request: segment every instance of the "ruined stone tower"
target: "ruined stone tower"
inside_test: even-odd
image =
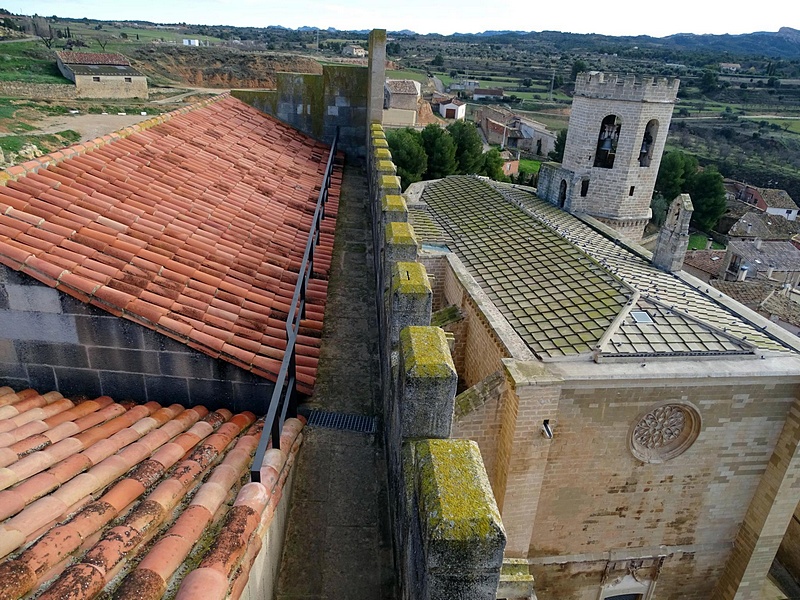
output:
[[[680,80],[624,77],[591,72],[579,74],[576,83],[563,161],[561,165],[553,163],[543,165],[539,178],[538,195],[574,214],[585,213],[609,225],[631,240],[640,241],[645,226],[651,215],[650,203]]]

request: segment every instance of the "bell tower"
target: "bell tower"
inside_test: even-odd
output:
[[[578,74],[562,165],[553,163],[543,164],[539,177],[538,195],[570,212],[587,214],[617,230],[621,235],[638,242],[651,215],[650,203],[678,90],[679,79],[625,78],[594,72]]]

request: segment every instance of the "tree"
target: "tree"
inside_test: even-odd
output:
[[[34,17],[32,21],[32,26],[34,34],[39,37],[48,49],[51,49],[56,38],[52,27],[45,20],[40,17]]]
[[[457,166],[457,172],[460,174],[473,174],[478,172],[482,163],[483,146],[476,127],[473,123],[459,120],[446,127],[456,146],[456,151],[455,155]]]
[[[96,34],[93,38],[98,44],[101,48],[104,53],[106,48],[106,47],[111,40],[111,36],[104,34]]]
[[[527,88],[531,87],[532,83],[532,79],[530,78],[522,78],[521,83],[522,87]]]
[[[443,66],[444,64],[444,59],[443,55],[439,52],[434,58],[431,63],[434,66]]]
[[[424,176],[425,179],[439,179],[456,172],[457,167],[456,158],[456,146],[449,132],[435,124],[430,124],[423,129],[421,134],[423,147],[427,156],[427,169]]]
[[[571,81],[575,81],[579,73],[584,72],[588,69],[587,63],[581,59],[576,59],[573,63],[571,71]]]
[[[567,135],[567,129],[561,129],[557,135],[553,150],[548,154],[548,158],[553,161],[558,162],[562,162],[564,153],[565,146]]]
[[[716,91],[719,87],[719,82],[717,73],[709,70],[706,70],[703,74],[700,80],[699,85],[700,90],[704,93],[710,93]]]
[[[506,178],[503,172],[503,166],[504,162],[499,150],[497,148],[493,148],[483,154],[481,168],[479,174],[484,175],[494,180],[503,180]]]
[[[701,230],[708,231],[714,228],[719,218],[726,210],[725,192],[722,176],[714,165],[701,170],[697,160],[694,156],[678,151],[666,153],[661,162],[655,186],[655,194],[662,196],[668,204],[681,193],[688,193],[691,197],[694,208],[692,224]]]
[[[398,175],[401,179],[402,188],[406,189],[411,183],[421,181],[427,167],[427,156],[424,149],[420,132],[407,128],[405,129],[387,130],[387,140]]]
[[[657,176],[655,187],[655,193],[662,195],[669,203],[681,193],[685,192],[688,184],[688,178],[698,170],[698,164],[697,160],[694,156],[678,151],[665,153],[662,159]]]
[[[686,191],[690,194],[694,208],[692,219],[693,223],[700,229],[704,231],[710,231],[715,227],[720,217],[724,214],[726,207],[725,189],[723,183],[723,177],[713,165],[692,174],[687,181]]]

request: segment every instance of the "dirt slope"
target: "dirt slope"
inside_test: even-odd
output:
[[[275,73],[281,71],[305,73],[322,73],[322,66],[314,60],[307,57],[260,52],[252,52],[220,47],[155,46],[140,47],[129,55],[134,66],[146,74],[152,76],[158,76],[193,86],[228,88],[273,88]]]

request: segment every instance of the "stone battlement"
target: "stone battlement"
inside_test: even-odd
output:
[[[615,74],[607,74],[600,72],[584,72],[577,76],[575,87],[575,96],[581,96],[606,99],[648,102],[667,102],[674,103],[677,96],[680,80],[676,78],[637,77],[633,75],[620,76]]]

